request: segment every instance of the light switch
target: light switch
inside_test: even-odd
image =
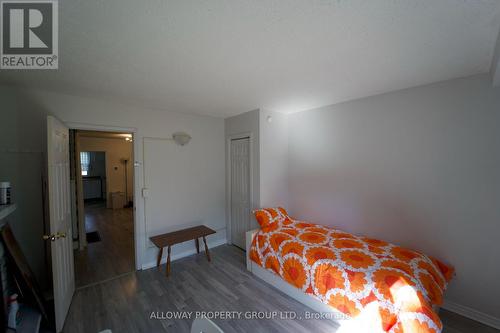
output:
[[[147,188],[143,188],[142,191],[142,195],[144,198],[148,198],[149,196],[149,189]]]

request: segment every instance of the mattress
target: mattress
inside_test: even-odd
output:
[[[374,331],[395,332],[441,332],[442,324],[437,314],[433,309],[442,304],[444,291],[454,272],[453,268],[436,259],[419,252],[402,247],[380,240],[358,236],[330,227],[296,220],[284,215],[279,221],[259,230],[253,239],[250,251],[250,260],[279,276],[290,284],[342,313],[351,320],[367,320],[374,324]]]

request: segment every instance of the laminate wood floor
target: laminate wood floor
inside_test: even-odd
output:
[[[120,209],[117,210],[107,209],[103,203],[93,203],[85,206],[85,223],[87,232],[98,231],[101,238],[100,242],[89,243],[86,249],[81,251],[78,249],[74,251],[75,265],[75,279],[77,288],[109,279],[135,270],[134,232],[132,208]]]
[[[188,332],[193,319],[150,319],[152,312],[158,317],[165,316],[170,311],[242,311],[292,311],[299,315],[305,314],[309,309],[246,271],[244,252],[234,246],[224,245],[211,250],[212,263],[208,263],[203,253],[184,258],[173,262],[171,276],[166,279],[164,264],[159,271],[155,268],[131,273],[109,281],[78,290],[75,295],[66,321],[64,332],[91,333],[110,328],[113,333],[132,332]],[[336,332],[337,326],[329,320],[220,320],[213,320],[226,332]],[[489,333],[498,333],[498,331],[447,311],[442,310],[441,316],[445,325],[444,333],[472,332]]]

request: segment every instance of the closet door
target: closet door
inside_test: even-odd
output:
[[[231,141],[230,155],[231,173],[231,240],[233,244],[245,250],[245,232],[249,230],[250,224],[250,139],[248,138],[235,139]]]

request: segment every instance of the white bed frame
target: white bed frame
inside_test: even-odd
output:
[[[325,318],[329,319],[342,326],[347,324],[348,320],[342,318],[346,316],[328,305],[321,302],[312,296],[305,293],[303,291],[288,283],[279,276],[267,270],[255,263],[250,258],[250,250],[253,238],[260,229],[255,229],[250,231],[246,232],[246,260],[247,270],[251,272],[256,276],[291,297],[315,311],[321,314],[324,314]]]
[[[325,314],[323,318],[331,320],[340,326],[341,329],[337,331],[338,333],[343,332],[369,332],[374,333],[373,324],[362,320],[352,320],[342,319],[345,315],[330,306],[321,302],[312,296],[305,293],[301,290],[288,283],[279,276],[267,270],[255,263],[250,258],[250,250],[253,238],[260,229],[255,229],[250,231],[246,232],[246,260],[247,270],[251,272],[256,276],[291,297],[315,311],[321,314]],[[433,306],[435,312],[438,314],[440,308],[436,306]]]

